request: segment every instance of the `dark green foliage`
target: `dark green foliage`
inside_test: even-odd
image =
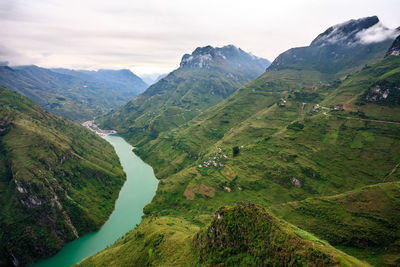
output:
[[[153,241],[153,247],[155,248],[159,246],[163,240],[164,239],[164,235],[165,234],[161,233],[160,234],[159,233]]]
[[[296,131],[300,131],[304,128],[304,124],[298,121],[295,122],[287,126],[287,130],[288,129]]]
[[[233,156],[237,156],[239,154],[240,150],[241,149],[237,146],[235,146],[232,148]]]

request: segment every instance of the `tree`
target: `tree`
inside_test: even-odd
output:
[[[233,149],[233,156],[237,156],[239,154],[240,150],[241,149],[237,146],[233,147],[232,151]]]

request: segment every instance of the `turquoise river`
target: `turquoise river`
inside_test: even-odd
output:
[[[108,220],[99,231],[85,235],[72,242],[65,245],[62,250],[52,257],[41,261],[30,267],[67,267],[79,262],[85,258],[94,254],[112,244],[120,238],[127,232],[135,227],[135,225],[140,223],[141,219],[143,207],[151,201],[155,193],[158,182],[154,175],[152,168],[144,162],[132,152],[132,146],[127,143],[124,139],[117,135],[110,135],[103,138],[113,145],[122,165],[127,177],[127,179],[121,190],[114,209]]]

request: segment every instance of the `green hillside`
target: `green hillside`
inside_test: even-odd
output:
[[[313,233],[319,237],[329,242],[339,248],[358,257],[369,261],[375,265],[386,265],[395,266],[400,263],[400,226],[398,222],[400,221],[400,182],[389,182],[365,187],[338,195],[326,197],[309,198],[305,200],[297,202],[291,202],[271,207],[272,211],[285,220],[296,225],[300,228]]]
[[[223,207],[218,210],[210,225],[199,230],[183,220],[165,217],[152,219],[145,219],[143,223],[112,246],[82,262],[79,266],[143,266],[147,265],[154,266],[187,266],[369,266],[368,264],[360,261],[332,247],[325,241],[320,240],[312,235],[278,219],[260,207],[252,204],[240,203],[231,208]]]
[[[367,102],[363,105],[359,104],[368,88],[389,75],[394,70],[400,67],[399,57],[390,57],[365,69],[341,82],[337,89],[332,82],[319,86],[318,92],[326,95],[324,101],[303,102],[302,94],[288,91],[284,97],[286,102],[284,106],[280,105],[282,100],[268,96],[276,101],[268,107],[257,110],[239,124],[241,112],[232,112],[225,116],[236,116],[230,124],[222,122],[219,116],[199,122],[200,126],[189,127],[173,136],[167,136],[158,142],[153,142],[137,150],[140,155],[154,166],[157,177],[163,178],[155,198],[144,210],[150,214],[174,214],[182,212],[195,216],[212,211],[224,204],[244,200],[265,205],[303,199],[315,195],[332,195],[363,186],[386,181],[393,181],[399,179],[399,173],[395,166],[400,162],[398,133],[400,128],[398,106],[390,106]],[[261,79],[269,76],[269,72],[240,90],[231,98],[246,90],[249,95],[255,94],[254,85]],[[219,107],[228,108],[231,101],[227,101],[210,111],[214,114]],[[238,146],[240,153],[234,157],[232,148]],[[218,166],[203,166],[210,161],[216,161]],[[321,108],[312,111],[318,102],[321,103]],[[335,95],[337,100],[331,104],[331,95]],[[335,106],[344,107],[344,110],[335,110]],[[220,126],[233,124],[233,128]],[[254,107],[258,102],[250,100]],[[260,94],[253,99],[261,99]],[[217,133],[222,132],[218,140]],[[346,93],[353,90],[347,97]],[[308,91],[303,90],[303,96]]]
[[[219,48],[208,47],[197,48],[191,55],[187,54],[183,56],[180,67],[158,82],[150,87],[142,94],[132,100],[122,108],[97,120],[103,128],[115,129],[124,137],[133,144],[137,146],[156,138],[161,133],[177,127],[192,119],[199,114],[230,96],[236,89],[260,75],[269,64],[267,60],[255,57],[234,46],[226,46]]]
[[[32,101],[23,96],[0,87],[0,244],[0,265],[26,265],[45,257],[55,254],[65,243],[91,231],[97,230],[107,219],[112,210],[119,191],[126,177],[116,154],[111,145],[101,138],[83,127],[45,111]]]

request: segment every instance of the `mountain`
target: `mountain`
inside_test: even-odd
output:
[[[373,16],[355,20],[351,20],[331,27],[319,35],[311,42],[310,46],[304,47],[293,48],[278,56],[271,65],[270,70],[293,69],[307,69],[316,70],[325,74],[335,75],[338,78],[348,73],[358,69],[358,67],[380,58],[393,41],[393,40],[399,33],[398,29],[389,29],[383,26],[379,21],[378,17]]]
[[[320,240],[312,235],[278,219],[261,207],[246,203],[239,203],[232,207],[221,207],[216,213],[209,226],[202,229],[191,239],[185,228],[187,223],[165,220],[168,218],[155,218],[156,223],[145,219],[145,224],[130,232],[121,240],[112,246],[80,263],[76,266],[125,266],[129,265],[140,266],[150,265],[155,266],[339,266],[370,266],[332,247],[325,241]],[[157,234],[149,232],[152,224],[158,224],[166,225],[166,229]],[[168,255],[164,251],[169,251]]]
[[[57,69],[50,69],[55,72],[72,76],[83,79],[83,80],[96,82],[100,84],[102,83],[115,90],[119,90],[124,92],[126,97],[133,97],[141,93],[148,87],[146,83],[138,76],[134,74],[128,69],[114,70],[101,69],[97,71],[79,70],[72,70],[68,69],[56,68]]]
[[[33,66],[21,66],[11,68],[7,66],[0,66],[0,85],[19,93],[23,94],[39,104],[45,109],[54,113],[79,122],[91,119],[120,106],[146,89],[147,85],[138,77],[128,70],[122,70],[116,71],[110,70],[88,71],[78,71],[62,69],[54,69],[52,70]]]
[[[125,180],[125,175],[114,150],[108,142],[81,126],[45,111],[40,106],[23,96],[0,86],[0,236],[0,266],[24,266],[54,254],[67,242],[87,233],[97,230],[105,222],[112,211],[120,189]]]
[[[385,56],[395,40],[392,30],[385,29],[375,17],[344,22],[323,33],[308,47],[290,49],[280,55],[262,75],[247,83],[223,100],[170,130],[160,132],[149,138],[150,130],[137,139],[136,121],[132,120],[133,127],[123,135],[133,144],[139,144],[134,151],[153,168],[160,182],[152,202],[144,208],[146,219],[122,240],[110,248],[88,259],[87,263],[137,262],[139,266],[151,263],[156,265],[164,259],[171,265],[181,266],[197,264],[216,265],[228,262],[232,265],[254,265],[269,260],[276,265],[274,249],[284,252],[297,251],[309,251],[290,242],[292,234],[283,237],[273,230],[260,228],[269,216],[256,208],[262,219],[246,208],[233,210],[232,215],[219,217],[215,212],[227,210],[222,206],[232,206],[239,202],[249,202],[272,210],[276,214],[309,232],[295,232],[297,237],[325,242],[309,233],[328,240],[351,255],[372,264],[398,263],[398,248],[397,235],[396,216],[398,212],[397,183],[400,179],[400,138],[400,112],[398,88],[400,88],[400,57],[393,55]],[[193,58],[184,55],[183,68],[191,69],[201,66],[206,69],[223,60],[217,53],[208,52],[209,56]],[[339,265],[336,260],[317,252],[308,254],[295,256],[305,264],[311,255],[320,256],[328,261],[319,265]],[[340,42],[326,43],[327,36],[341,36]],[[377,39],[373,33],[381,29],[387,38]],[[307,217],[315,216],[316,220],[303,225]],[[303,209],[308,200],[315,203]],[[277,238],[271,241],[265,231]],[[374,230],[377,236],[368,236]],[[364,264],[352,262],[356,267]],[[364,189],[375,186],[373,190]]]
[[[141,79],[149,85],[153,85],[154,84],[160,80],[168,75],[169,74],[159,74],[155,73],[153,74],[146,74],[140,75]]]
[[[267,60],[256,57],[232,45],[228,45],[221,48],[216,48],[209,46],[198,48],[191,54],[185,54],[182,58],[179,68],[149,88],[143,93],[129,102],[123,107],[97,120],[103,128],[113,128],[133,143],[137,145],[155,138],[162,132],[168,131],[185,123],[212,106],[218,103],[229,96],[237,89],[262,73],[269,64]]]

